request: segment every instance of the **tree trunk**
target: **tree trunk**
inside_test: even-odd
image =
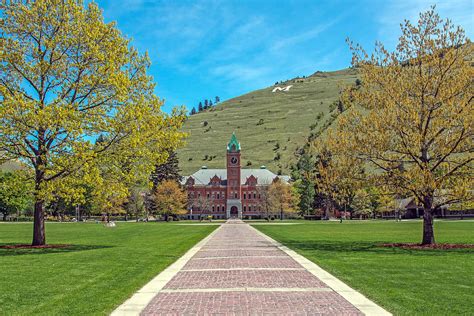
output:
[[[422,245],[433,244],[435,243],[434,235],[433,222],[433,214],[432,205],[433,197],[431,196],[426,196],[424,199],[424,204],[423,202],[424,207],[423,224],[423,234]]]
[[[3,212],[3,221],[6,221],[7,215],[6,211],[4,214]]]
[[[45,245],[46,244],[45,233],[44,216],[43,207],[43,201],[41,200],[37,200],[36,202],[35,200],[34,211],[34,225],[33,238],[32,245],[35,246]]]

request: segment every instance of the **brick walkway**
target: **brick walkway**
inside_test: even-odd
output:
[[[280,248],[271,240],[241,221],[231,220],[222,226],[161,289],[141,312],[142,315],[299,315],[362,315],[361,311]]]

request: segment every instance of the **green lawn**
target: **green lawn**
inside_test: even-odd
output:
[[[67,315],[94,314],[107,314],[119,305],[156,275],[217,227],[213,226],[191,225],[183,226],[172,223],[118,223],[117,228],[105,228],[101,224],[85,223],[48,223],[46,229],[47,239],[49,244],[72,244],[68,249],[36,249],[32,250],[20,249],[14,250],[0,249],[0,259],[2,270],[0,277],[0,315],[22,314]],[[0,245],[31,242],[32,225],[27,223],[0,223]]]
[[[306,222],[300,225],[255,225],[254,227],[296,251],[319,265],[365,295],[395,314],[402,315],[416,314],[433,315],[472,315],[474,311],[474,249],[440,250],[409,250],[377,247],[378,243],[405,242],[420,242],[422,227],[419,221],[413,222],[347,221],[342,224],[335,222]],[[435,222],[435,230],[437,242],[444,243],[474,243],[474,222]]]

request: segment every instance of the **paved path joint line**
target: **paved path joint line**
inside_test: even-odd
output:
[[[330,314],[347,315],[391,315],[390,313],[304,257],[300,255],[240,220],[229,220],[193,247],[184,255],[153,279],[115,310],[111,315],[208,315],[212,314],[227,315],[261,315],[265,314],[294,315]]]

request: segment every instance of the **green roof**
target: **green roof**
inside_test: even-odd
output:
[[[227,146],[227,150],[230,151],[239,151],[241,150],[240,143],[239,143],[235,134],[234,132],[231,137],[231,139]]]

